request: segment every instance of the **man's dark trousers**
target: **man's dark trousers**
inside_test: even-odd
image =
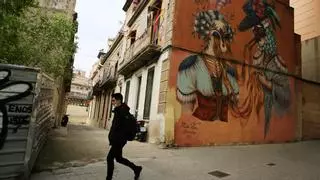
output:
[[[107,180],[111,180],[113,175],[114,167],[114,158],[119,163],[129,167],[134,171],[137,169],[137,166],[131,162],[127,159],[125,159],[122,155],[123,148],[125,144],[114,144],[112,145],[107,157],[107,167],[108,165],[107,172]]]

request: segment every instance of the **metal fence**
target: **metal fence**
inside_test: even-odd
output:
[[[28,179],[30,173],[38,155],[47,138],[47,134],[53,125],[53,111],[52,107],[53,103],[54,80],[48,76],[40,72],[40,70],[21,66],[0,64],[0,128],[1,132],[0,141],[0,179]]]

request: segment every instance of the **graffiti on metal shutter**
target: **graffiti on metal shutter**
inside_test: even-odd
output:
[[[33,88],[31,83],[20,81],[10,81],[11,71],[4,69],[0,69],[0,131],[1,129],[0,136],[0,149],[2,149],[7,137],[8,133],[8,129],[9,125],[15,126],[12,133],[16,133],[18,129],[21,125],[25,125],[29,124],[30,120],[30,115],[32,111],[32,105],[14,104],[7,104],[13,102],[26,97],[32,93]]]

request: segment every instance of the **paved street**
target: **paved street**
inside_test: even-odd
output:
[[[86,107],[69,106],[68,111],[69,116],[70,114],[70,123],[66,129],[62,127],[58,129],[54,129],[50,134],[49,138],[44,148],[40,154],[37,162],[35,166],[34,171],[38,172],[39,171],[48,170],[58,168],[63,168],[67,167],[87,164],[92,162],[104,160],[105,155],[107,150],[107,131],[102,129],[94,128],[86,125],[87,116],[87,112],[85,111]]]
[[[218,170],[231,175],[220,179],[231,180],[320,180],[320,142],[314,142],[307,142],[281,145],[266,145],[244,146],[222,147],[214,147],[178,149],[162,150],[152,145],[136,143],[130,143],[125,151],[125,155],[137,163],[144,166],[141,180],[161,180],[159,179],[174,180],[180,179],[187,180],[218,180],[219,178],[210,175],[207,173]],[[34,174],[31,180],[93,180],[104,179],[106,172],[106,165],[103,161],[82,167],[78,167],[56,170]],[[129,169],[118,164],[116,164],[115,180],[131,180],[133,176]]]
[[[187,180],[217,180],[221,179],[226,180],[320,180],[320,141],[311,141],[298,143],[282,144],[239,146],[203,147],[193,148],[162,149],[157,146],[145,143],[129,142],[124,151],[125,156],[144,167],[141,180],[176,180],[180,179]],[[32,176],[31,180],[100,180],[105,179],[106,173],[105,155],[108,149],[107,142],[107,131],[83,125],[82,121],[72,121],[68,129],[59,129],[54,131],[39,159],[36,170]],[[128,180],[133,179],[133,173],[127,168],[116,163],[115,176],[114,180]],[[214,171],[221,171],[220,175],[225,177],[221,178],[208,174]]]

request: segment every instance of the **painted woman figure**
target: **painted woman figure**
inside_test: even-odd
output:
[[[260,86],[263,91],[264,95],[263,103],[265,116],[265,137],[269,130],[272,110],[274,109],[277,114],[280,115],[286,112],[290,105],[290,90],[288,77],[280,73],[287,73],[288,70],[284,61],[280,55],[278,54],[276,38],[274,32],[275,27],[280,25],[280,21],[278,16],[271,5],[265,0],[249,0],[243,7],[244,11],[247,15],[242,21],[239,26],[240,31],[252,30],[253,34],[253,40],[249,42],[249,47],[252,48],[257,45],[253,58],[252,64],[261,69],[251,71],[249,82],[253,86],[254,86],[253,82],[259,82],[256,86]],[[247,101],[248,109],[249,110],[253,104],[252,102],[254,98],[252,98],[254,92],[250,92],[247,99],[253,99]],[[256,78],[258,81],[251,80]]]
[[[201,120],[208,121],[220,120],[227,122],[229,105],[237,103],[237,97],[239,92],[239,88],[236,79],[236,71],[227,61],[220,59],[231,53],[231,49],[230,45],[233,38],[233,32],[231,27],[220,12],[212,10],[201,12],[197,14],[194,26],[195,33],[205,42],[205,46],[202,55],[192,55],[184,59],[182,63],[180,64],[177,79],[177,98],[182,105],[182,113],[191,112],[193,116]]]

